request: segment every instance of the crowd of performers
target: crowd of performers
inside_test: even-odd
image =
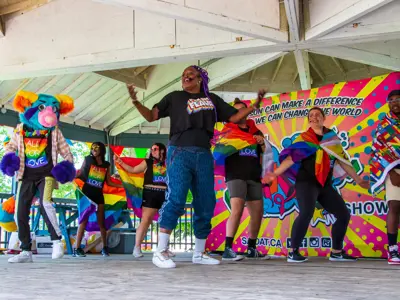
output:
[[[134,257],[142,257],[141,244],[155,215],[159,213],[159,242],[152,261],[159,268],[174,268],[173,254],[169,249],[170,236],[184,210],[189,189],[193,196],[195,247],[191,261],[196,264],[216,265],[221,262],[205,253],[206,240],[211,230],[211,221],[216,203],[214,187],[214,158],[210,149],[214,136],[215,122],[223,122],[234,132],[245,133],[253,139],[254,143],[228,156],[224,163],[226,184],[230,194],[231,212],[226,225],[225,249],[221,260],[264,259],[270,258],[257,251],[256,242],[262,220],[263,208],[263,185],[268,185],[284,174],[294,180],[299,212],[291,231],[291,248],[287,257],[287,262],[303,262],[308,259],[300,254],[299,248],[309,226],[317,201],[337,219],[332,228],[332,247],[329,259],[333,261],[356,261],[343,250],[343,243],[350,218],[350,214],[341,195],[332,187],[332,178],[349,176],[362,188],[377,192],[385,189],[389,208],[387,220],[388,264],[400,264],[400,257],[397,244],[400,210],[400,90],[391,91],[387,98],[389,112],[377,127],[372,147],[370,181],[366,181],[356,173],[348,159],[335,132],[324,126],[325,116],[320,107],[312,107],[308,112],[309,129],[299,135],[292,145],[280,153],[280,165],[274,170],[263,170],[262,157],[267,155],[270,148],[264,136],[247,116],[259,107],[266,91],[261,89],[254,103],[249,105],[237,99],[232,106],[208,90],[209,77],[206,71],[198,66],[190,66],[182,73],[182,90],[170,93],[150,109],[139,103],[134,86],[127,85],[134,106],[149,123],[166,117],[170,117],[170,139],[168,147],[159,143],[152,145],[150,157],[135,167],[127,165],[118,156],[114,156],[115,162],[128,173],[144,173],[143,197],[141,222],[137,230]],[[72,165],[72,156],[60,130],[55,126],[61,115],[70,111],[68,96],[35,95],[24,92],[16,96],[16,107],[21,114],[21,123],[6,146],[6,154],[1,161],[1,169],[7,176],[16,176],[20,182],[16,202],[16,220],[22,252],[11,258],[9,262],[32,262],[29,220],[30,200],[35,193],[39,194],[41,212],[48,227],[53,241],[53,258],[61,258],[63,254],[60,241],[61,236],[54,208],[51,204],[51,193],[58,182],[63,183],[77,177],[84,181],[83,193],[98,205],[97,218],[104,247],[102,251],[103,256],[108,256],[104,215],[104,198],[102,190],[105,181],[109,186],[122,187],[110,180],[110,163],[105,160],[105,145],[98,142],[92,144],[90,156],[86,157],[81,168],[76,172]],[[231,248],[245,205],[250,215],[247,252],[243,255],[238,254]],[[86,256],[80,245],[87,220],[83,219],[79,227],[73,256]],[[66,160],[57,164],[58,153]],[[30,151],[36,142],[38,151]],[[165,180],[155,180],[161,176]]]

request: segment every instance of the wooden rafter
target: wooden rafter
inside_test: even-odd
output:
[[[14,13],[20,11],[25,11],[31,9],[36,8],[45,4],[46,4],[52,0],[24,0],[16,3],[5,5],[1,5],[0,8],[0,16],[3,15]]]

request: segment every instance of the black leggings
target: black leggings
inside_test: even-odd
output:
[[[343,242],[350,218],[350,214],[343,199],[329,183],[324,187],[322,187],[315,182],[309,182],[301,181],[295,183],[296,195],[299,207],[299,214],[293,225],[291,235],[291,247],[294,249],[298,249],[306,233],[314,212],[317,200],[322,205],[325,210],[334,215],[337,220],[332,227],[332,248],[336,250],[341,250],[343,247]]]

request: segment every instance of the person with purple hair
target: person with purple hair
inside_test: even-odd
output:
[[[214,166],[213,157],[210,150],[210,143],[214,133],[214,126],[216,122],[229,122],[236,123],[245,118],[258,107],[265,94],[265,90],[260,90],[257,99],[253,105],[248,107],[237,110],[215,94],[209,92],[208,86],[209,80],[207,71],[197,66],[190,66],[184,70],[181,79],[183,91],[175,91],[168,94],[151,109],[146,108],[137,100],[137,93],[132,85],[127,86],[134,105],[140,113],[149,123],[165,117],[170,117],[170,140],[167,152],[167,187],[166,200],[161,208],[159,221],[160,229],[158,247],[153,256],[153,263],[160,268],[173,268],[177,266],[168,255],[168,245],[170,234],[177,224],[178,218],[183,214],[189,189],[193,193],[194,223],[194,232],[196,239],[192,262],[196,264],[217,265],[220,261],[212,258],[205,254],[205,243],[211,229],[211,220],[213,216],[216,200],[214,189]]]

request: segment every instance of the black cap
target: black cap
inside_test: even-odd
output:
[[[400,96],[400,90],[392,90],[389,94],[387,98],[389,99],[390,97],[395,96]]]

